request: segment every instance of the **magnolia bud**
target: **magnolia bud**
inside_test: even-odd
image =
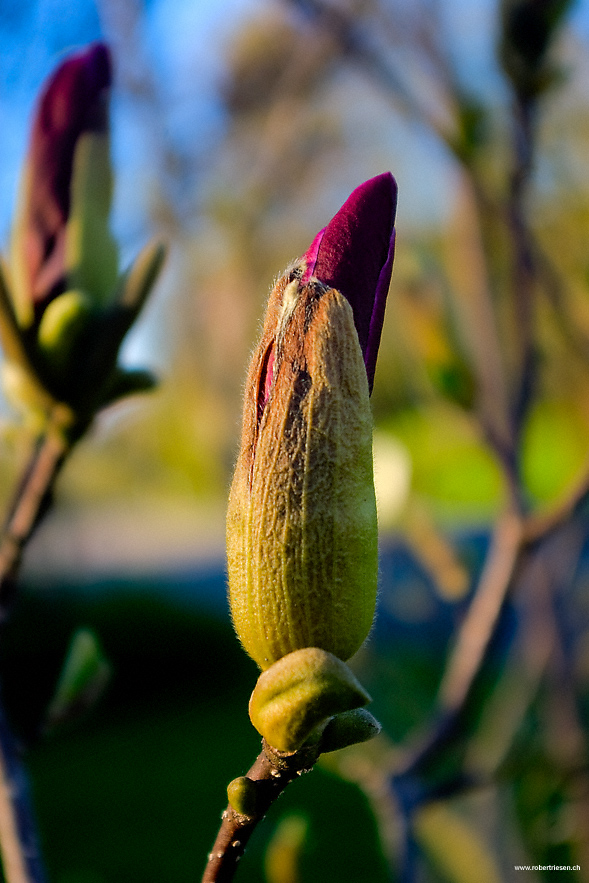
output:
[[[282,658],[261,674],[250,699],[249,708],[250,720],[269,744],[280,751],[289,752],[297,750],[315,733],[315,738],[319,738],[321,733],[332,717],[350,711],[366,704],[371,699],[347,665],[332,654],[315,647],[308,647],[293,652]]]
[[[300,266],[277,283],[271,295],[262,339],[253,357],[247,381],[242,442],[229,499],[227,529],[229,596],[234,626],[245,649],[263,670],[300,647],[319,647],[345,661],[358,650],[370,630],[375,608],[377,577],[377,527],[372,465],[372,426],[367,375],[350,304],[343,295],[312,278],[304,285]]]
[[[70,409],[76,429],[87,425],[96,411],[122,396],[154,385],[145,372],[128,372],[117,364],[121,344],[155,282],[164,259],[164,247],[156,242],[146,247],[125,275],[118,276],[118,250],[108,223],[112,191],[112,177],[109,148],[108,99],[111,82],[110,52],[99,42],[65,59],[51,76],[41,95],[34,121],[13,231],[10,263],[4,272],[0,263],[0,341],[10,366],[3,379],[10,393],[27,412],[42,421],[60,403]]]

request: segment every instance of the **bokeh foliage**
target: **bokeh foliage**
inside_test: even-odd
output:
[[[394,444],[376,471],[405,488],[384,518],[380,612],[372,637],[356,661],[388,740],[327,758],[326,766],[291,788],[251,846],[239,872],[243,880],[261,880],[264,854],[282,813],[301,812],[309,825],[287,868],[301,881],[387,880],[385,856],[412,879],[457,883],[470,880],[509,880],[515,863],[579,862],[588,874],[586,737],[589,706],[586,513],[580,508],[547,543],[502,611],[484,667],[460,719],[459,731],[410,783],[398,775],[404,756],[434,716],[442,673],[483,568],[491,525],[514,494],[527,513],[562,504],[585,479],[589,444],[588,167],[587,48],[567,24],[571,3],[518,0],[492,4],[490,20],[475,19],[497,51],[485,77],[474,72],[440,4],[353,0],[331,3],[286,1],[265,6],[235,28],[226,45],[219,95],[224,115],[223,135],[209,152],[180,157],[162,125],[155,125],[149,220],[172,243],[171,263],[144,330],[164,377],[158,392],[107,420],[76,453],[62,479],[59,500],[74,513],[125,496],[157,509],[164,499],[196,499],[218,522],[235,449],[242,377],[271,280],[309,241],[358,182],[389,167],[399,181],[398,250],[373,399],[377,431]],[[56,883],[188,878],[212,842],[228,778],[247,768],[258,748],[245,705],[256,675],[232,636],[221,604],[211,617],[198,610],[198,581],[189,606],[175,602],[171,577],[157,585],[92,595],[81,574],[76,592],[25,593],[3,638],[5,696],[19,731],[32,742],[30,765],[49,870]],[[80,624],[94,627],[115,670],[110,692],[93,717],[49,741],[36,741],[42,710],[49,701],[71,633]],[[149,65],[139,5],[104,3],[102,16],[120,66],[118,89],[141,107],[149,124],[165,113]],[[16,474],[21,436],[11,430],[2,440],[3,489]],[[532,157],[516,153],[521,134],[533,143]],[[410,862],[402,850],[403,825],[411,827]],[[269,869],[269,883],[288,880]],[[512,445],[513,463],[497,436]]]

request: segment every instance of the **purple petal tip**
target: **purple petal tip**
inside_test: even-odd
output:
[[[302,281],[306,282],[313,276],[328,286],[338,289],[350,303],[366,367],[370,390],[372,388],[394,255],[394,228],[397,198],[397,185],[392,175],[388,172],[372,178],[356,188],[325,229],[318,234],[303,259],[306,265]]]
[[[107,95],[112,79],[110,52],[104,43],[96,43],[64,60],[49,79],[41,96],[33,125],[28,158],[29,178],[26,210],[28,217],[28,250],[31,279],[31,295],[34,300],[45,299],[52,282],[57,282],[60,272],[63,229],[69,215],[72,170],[76,145],[80,136],[87,132],[106,132],[108,127],[107,108]]]

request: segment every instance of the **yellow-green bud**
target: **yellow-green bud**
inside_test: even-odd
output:
[[[346,664],[332,654],[318,648],[310,647],[295,651],[280,659],[260,675],[250,699],[249,712],[252,723],[269,744],[280,751],[289,752],[298,750],[307,740],[323,728],[333,716],[362,706],[370,702],[370,697]]]
[[[227,788],[228,801],[233,810],[242,816],[252,818],[259,814],[261,803],[259,788],[258,783],[245,776],[240,776],[230,782]]]
[[[372,739],[379,734],[382,728],[379,723],[370,712],[363,708],[357,708],[334,715],[328,723],[321,736],[321,752],[324,753],[337,750]]]
[[[93,305],[91,297],[81,290],[68,290],[60,295],[50,302],[44,311],[39,325],[38,340],[40,348],[54,368],[63,369],[69,366],[72,353],[75,349],[77,341],[93,318]]]
[[[297,270],[278,281],[271,295],[262,338],[252,360],[246,386],[242,442],[229,499],[227,529],[229,593],[233,622],[244,648],[263,670],[300,647],[319,647],[345,661],[358,650],[370,630],[375,608],[377,577],[377,529],[372,460],[372,426],[367,375],[350,304],[340,293],[312,279],[304,285]]]

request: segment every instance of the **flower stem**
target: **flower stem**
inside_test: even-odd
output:
[[[70,443],[62,422],[57,415],[49,420],[45,429],[38,438],[8,512],[0,538],[0,624],[6,619],[14,595],[17,576],[25,546],[50,506],[53,486],[70,448]]]
[[[312,768],[320,755],[316,747],[304,748],[292,753],[280,752],[270,746],[264,739],[262,751],[248,772],[246,777],[257,784],[258,798],[255,816],[244,816],[237,812],[229,805],[222,815],[222,822],[212,850],[209,854],[206,868],[201,883],[231,883],[251,835],[270,807],[291,781]]]
[[[2,869],[6,883],[45,883],[45,876],[38,848],[35,823],[31,809],[27,779],[19,755],[18,749],[8,726],[3,710],[0,707],[0,850],[2,858]]]
[[[33,532],[49,509],[54,484],[71,446],[71,421],[62,409],[58,408],[49,416],[44,430],[37,439],[8,511],[0,538],[0,625],[6,620],[14,598],[18,573],[24,549]],[[44,883],[45,877],[37,845],[35,821],[29,797],[26,774],[3,709],[0,702],[0,851],[4,876],[7,883]]]

